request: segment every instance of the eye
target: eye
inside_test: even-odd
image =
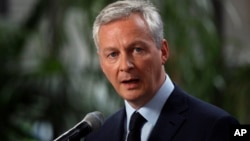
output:
[[[112,53],[108,54],[108,58],[114,58],[118,56],[118,53],[116,52],[110,52]]]
[[[141,53],[143,50],[143,48],[137,47],[135,47],[134,50],[134,52],[139,53]]]

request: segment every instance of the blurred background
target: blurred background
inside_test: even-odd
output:
[[[96,110],[100,111],[107,117],[123,105],[123,100],[119,98],[100,70],[91,31],[94,18],[103,7],[114,0],[0,0],[0,128],[0,141],[50,141],[72,127],[88,113]],[[165,37],[168,41],[170,46],[170,58],[166,65],[167,72],[174,81],[189,93],[224,109],[233,115],[243,124],[250,124],[250,75],[250,15],[250,0],[154,0],[153,3],[159,8],[165,24]]]

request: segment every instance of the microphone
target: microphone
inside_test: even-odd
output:
[[[91,132],[96,130],[100,128],[102,125],[104,121],[104,116],[99,111],[95,111],[87,114],[82,121],[77,124],[72,128],[67,131],[57,138],[52,141],[78,141],[83,137],[90,133]]]

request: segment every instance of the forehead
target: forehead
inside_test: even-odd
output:
[[[101,26],[99,32],[99,38],[100,44],[108,40],[112,41],[115,40],[116,37],[120,39],[124,38],[128,39],[129,38],[142,38],[146,36],[150,36],[149,30],[147,25],[144,19],[138,14],[133,14],[128,17],[113,21]]]
[[[142,16],[138,13],[133,13],[135,14],[132,14],[128,16],[122,18],[116,19],[100,26],[99,33],[100,31],[100,30],[111,27],[117,26],[118,27],[119,25],[123,27],[124,27],[124,28],[129,26],[131,28],[144,28],[144,31],[147,27],[148,28],[147,24]]]

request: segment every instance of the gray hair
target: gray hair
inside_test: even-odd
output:
[[[158,48],[161,48],[161,42],[163,38],[163,23],[161,17],[156,8],[153,4],[148,1],[142,0],[125,0],[121,1],[118,1],[110,4],[103,9],[96,18],[93,25],[93,36],[96,47],[99,49],[99,44],[98,33],[101,25],[103,25],[113,21],[127,17],[134,13],[140,13],[143,17],[146,22],[152,36]]]

